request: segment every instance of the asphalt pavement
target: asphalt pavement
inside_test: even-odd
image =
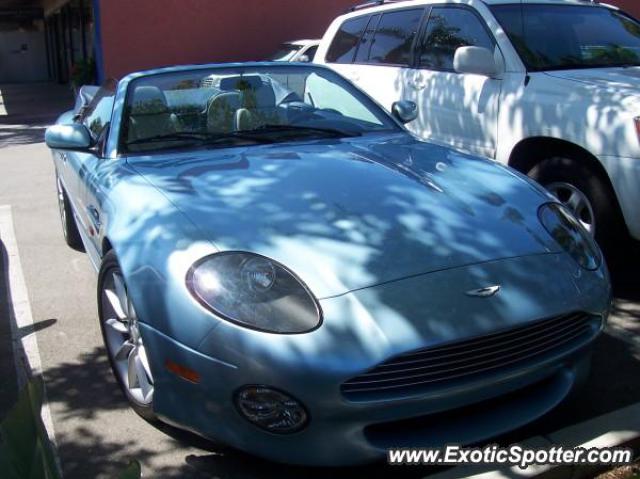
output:
[[[6,114],[0,109],[0,205],[11,205],[20,257],[28,291],[61,463],[67,479],[112,477],[132,459],[141,460],[146,478],[195,478],[336,477],[425,477],[432,469],[413,467],[402,468],[379,465],[343,470],[311,469],[276,465],[166,427],[161,430],[145,422],[129,409],[111,374],[98,326],[96,304],[96,276],[87,257],[66,247],[62,236],[56,201],[53,166],[49,153],[42,141],[45,126],[73,102],[67,89],[46,84],[27,86],[0,86]],[[511,442],[546,433],[640,401],[640,286],[640,247],[631,241],[622,250],[621,261],[612,269],[616,285],[616,303],[609,326],[595,348],[593,367],[587,387],[569,403],[543,419],[503,438],[501,442]],[[0,277],[0,415],[15,395],[9,334],[12,317],[11,304],[6,301],[9,285],[6,274]],[[2,271],[6,271],[6,257],[0,254]]]

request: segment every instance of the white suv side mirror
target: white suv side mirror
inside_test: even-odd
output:
[[[494,78],[499,75],[499,69],[493,53],[489,49],[482,47],[466,46],[457,48],[454,57],[454,69],[457,73],[476,74]]]

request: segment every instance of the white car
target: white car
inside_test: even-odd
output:
[[[326,64],[353,81],[389,110],[397,100],[411,100],[419,106],[419,116],[406,127],[418,136],[500,161],[538,180],[573,210],[582,223],[609,250],[625,227],[636,240],[640,237],[640,23],[614,7],[587,1],[561,0],[417,0],[398,2],[374,2],[358,7],[333,21],[321,43],[314,62]]]
[[[298,40],[284,43],[267,59],[271,61],[294,62],[313,62],[320,40],[307,39],[305,40]]]

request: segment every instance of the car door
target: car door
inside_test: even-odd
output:
[[[474,74],[461,74],[454,71],[454,56],[457,48],[464,46],[475,46],[487,48],[493,52],[499,64],[503,63],[500,51],[485,22],[474,9],[459,5],[439,5],[432,8],[416,50],[416,67],[407,80],[408,96],[419,104],[419,119],[408,125],[409,129],[421,137],[450,145],[459,149],[494,159],[496,152],[499,102],[502,83],[500,79]]]
[[[102,255],[102,242],[105,235],[106,225],[106,213],[105,211],[106,191],[105,187],[113,177],[112,173],[117,163],[125,160],[117,159],[117,160],[94,157],[87,162],[87,172],[83,184],[83,189],[82,196],[87,220],[89,227],[89,231],[88,240],[91,246],[91,251],[87,251],[90,255],[95,266],[99,268],[99,262]]]
[[[340,26],[333,39],[326,53],[324,60],[333,69],[351,81],[357,84],[360,77],[358,70],[360,66],[354,65],[354,60],[366,29],[371,19],[371,15],[363,15],[344,21]]]
[[[95,179],[95,172],[102,160],[106,140],[108,133],[114,102],[116,81],[109,80],[100,88],[91,102],[84,110],[79,120],[90,132],[95,145],[88,151],[70,153],[68,159],[68,168],[73,172],[74,182],[73,204],[79,227],[90,242],[94,241],[100,230],[100,215],[95,205],[87,199],[87,184]]]
[[[410,99],[411,93],[407,88],[407,82],[410,77],[414,47],[425,13],[425,7],[414,7],[391,10],[372,16],[363,35],[354,60],[355,72],[351,80],[375,99],[385,108],[390,111],[394,102],[405,99]]]
[[[394,102],[407,98],[408,93],[406,87],[413,59],[413,49],[423,20],[427,11],[424,7],[407,7],[359,17],[345,21],[336,35],[328,52],[326,60],[336,70],[370,95],[384,107],[389,110]]]

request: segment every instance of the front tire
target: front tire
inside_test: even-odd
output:
[[[582,225],[593,235],[605,253],[613,253],[616,244],[625,236],[626,228],[615,195],[608,181],[597,171],[571,158],[561,157],[551,157],[539,163],[529,172],[529,176],[544,186],[573,212]]]
[[[77,226],[69,199],[58,174],[56,172],[56,185],[59,210],[64,238],[67,245],[73,249],[80,252],[84,252],[84,246],[79,232]]]
[[[140,416],[149,421],[153,422],[157,420],[153,410],[154,382],[146,350],[139,326],[137,314],[129,296],[128,290],[116,256],[113,251],[109,251],[104,257],[98,277],[98,305],[99,317],[103,338],[110,364],[119,386],[130,405]]]

